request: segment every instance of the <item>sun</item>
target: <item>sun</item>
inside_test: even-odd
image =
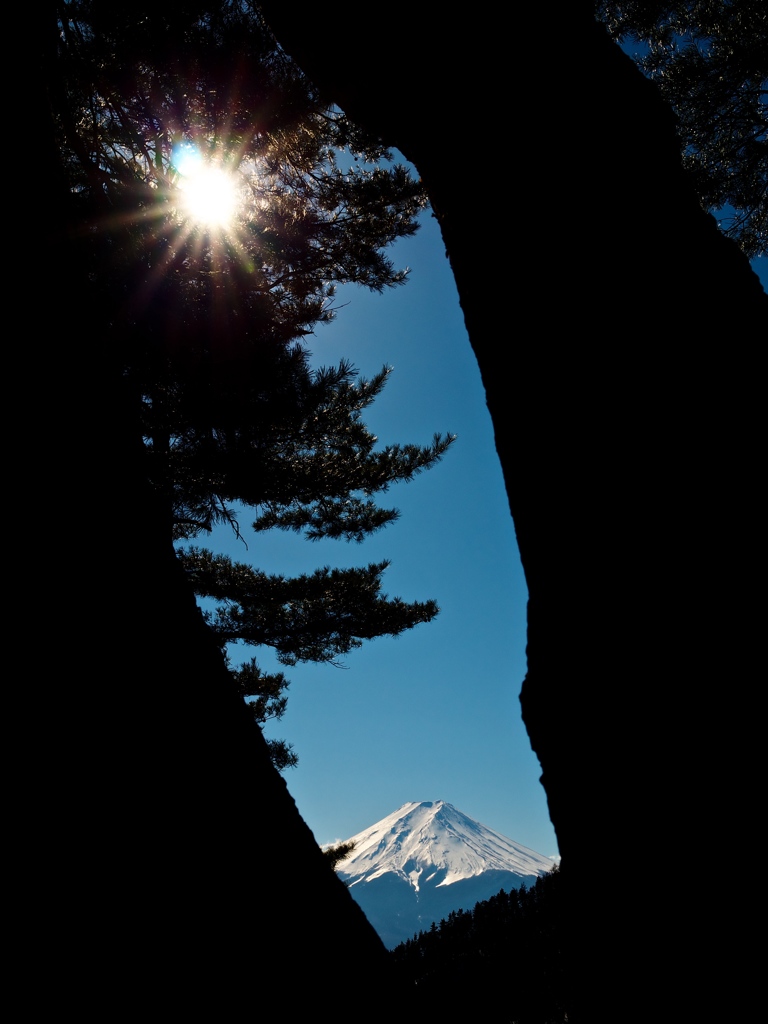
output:
[[[179,151],[175,161],[178,174],[178,186],[182,194],[181,208],[188,218],[204,227],[225,229],[231,225],[238,205],[238,184],[235,176],[225,170],[219,165],[206,161],[195,147],[185,146]]]

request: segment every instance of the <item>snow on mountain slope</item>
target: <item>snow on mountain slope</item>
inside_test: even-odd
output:
[[[503,889],[508,890],[530,884],[553,867],[552,861],[482,825],[443,801],[406,804],[392,814],[347,840],[355,843],[355,852],[338,865],[338,874],[350,887],[350,891],[387,947],[392,948],[458,909],[471,910],[478,901],[488,899]]]
[[[355,843],[355,852],[339,865],[339,873],[352,887],[390,873],[408,882],[416,892],[427,882],[433,887],[445,886],[492,871],[505,871],[527,878],[543,875],[552,868],[552,861],[484,826],[443,801],[407,803],[387,817],[347,840]]]

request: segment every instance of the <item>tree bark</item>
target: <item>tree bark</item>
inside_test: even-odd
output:
[[[19,411],[30,422],[11,449],[26,511],[21,524],[33,548],[17,572],[12,641],[28,658],[20,711],[12,716],[18,770],[11,790],[15,863],[8,873],[20,913],[11,928],[17,958],[12,975],[46,1018],[73,1007],[79,1015],[145,1017],[149,1007],[161,1015],[229,1020],[270,1001],[290,1006],[299,978],[319,1003],[348,1000],[351,975],[361,987],[379,990],[389,977],[387,951],[319,849],[270,759],[265,741],[239,695],[174,556],[165,511],[150,489],[138,409],[126,395],[110,344],[120,313],[95,302],[81,256],[94,239],[74,218],[55,143],[56,67],[55,25],[49,7],[42,14],[30,109],[41,113],[35,129],[38,176],[23,286],[29,300],[16,324],[25,341],[16,346]]]
[[[351,2],[334,5],[333,46],[327,42],[326,9],[303,10],[301,19],[269,0],[261,5],[279,41],[329,98],[413,161],[428,187],[455,275],[469,336],[480,365],[528,585],[528,670],[521,697],[525,722],[539,761],[570,891],[575,1012],[571,1020],[653,1019],[662,1000],[668,1016],[687,1020],[716,1012],[737,1020],[749,996],[730,980],[749,957],[737,913],[722,901],[715,919],[703,894],[715,868],[707,850],[714,829],[728,843],[753,842],[755,733],[750,729],[753,671],[762,660],[756,628],[759,386],[756,341],[768,320],[768,301],[744,257],[699,207],[681,170],[673,122],[657,93],[592,19],[588,3],[558,8],[556,29],[536,23],[541,13],[437,19],[432,5],[411,4],[399,18],[390,12],[372,31]],[[618,877],[595,879],[595,851],[616,855]]]

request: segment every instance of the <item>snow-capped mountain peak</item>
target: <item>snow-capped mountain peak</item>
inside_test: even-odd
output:
[[[386,874],[392,874],[407,882],[417,893],[425,883],[435,888],[478,876],[489,871],[503,871],[526,877],[542,875],[552,868],[552,861],[486,827],[459,811],[451,804],[440,800],[432,802],[409,803],[350,839],[355,845],[355,851],[339,865],[339,874],[353,887],[362,882],[369,882]]]

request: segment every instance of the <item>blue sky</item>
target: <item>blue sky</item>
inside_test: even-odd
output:
[[[388,558],[392,563],[383,580],[386,593],[409,600],[435,598],[442,609],[436,620],[399,636],[371,641],[345,658],[343,669],[325,665],[301,665],[285,670],[291,681],[287,712],[280,722],[267,724],[266,733],[293,742],[300,764],[284,774],[299,809],[320,843],[351,836],[409,801],[444,799],[474,818],[547,856],[558,851],[535,759],[521,720],[518,697],[525,670],[525,585],[480,380],[436,222],[428,213],[416,238],[401,241],[391,252],[397,266],[412,267],[408,283],[379,296],[352,286],[339,292],[337,320],[308,340],[316,365],[336,363],[345,356],[367,377],[386,364],[395,367],[385,390],[364,417],[382,443],[428,443],[436,431],[458,434],[457,441],[439,465],[407,484],[394,487],[380,499],[400,509],[401,520],[359,545],[332,541],[313,543],[279,531],[256,535],[241,523],[248,550],[226,531],[218,531],[210,546],[268,572],[295,574],[325,565],[352,566]],[[264,668],[277,667],[269,652],[241,646],[232,651],[234,661],[256,656]]]
[[[319,843],[350,837],[409,801],[444,799],[475,819],[546,856],[556,855],[557,845],[539,778],[540,771],[521,720],[518,696],[525,671],[525,584],[481,385],[436,221],[427,213],[417,237],[400,242],[391,252],[397,266],[412,267],[407,284],[380,296],[352,287],[339,291],[337,320],[309,340],[317,366],[348,358],[367,377],[386,364],[394,367],[386,389],[364,417],[382,443],[428,443],[435,431],[455,433],[459,439],[438,466],[380,498],[401,510],[401,520],[360,545],[331,541],[314,543],[277,531],[257,536],[241,522],[248,550],[227,531],[218,531],[210,546],[270,573],[297,574],[325,565],[352,566],[388,558],[393,563],[383,579],[386,593],[409,600],[435,598],[442,609],[437,619],[400,636],[371,641],[345,658],[344,667],[301,665],[285,670],[291,682],[286,714],[280,722],[267,724],[266,734],[293,742],[300,764],[284,773],[290,791]],[[232,651],[235,662],[256,655],[263,668],[278,668],[269,651],[240,646]],[[514,344],[514,327],[505,323],[499,343]],[[768,259],[756,266],[765,287],[768,282]],[[254,790],[254,813],[258,813],[258,791]]]

